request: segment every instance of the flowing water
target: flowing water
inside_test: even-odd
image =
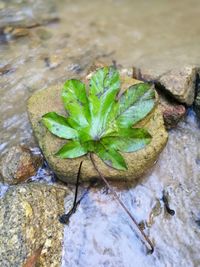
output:
[[[12,1],[0,1],[0,97],[1,101],[0,118],[0,151],[3,155],[12,145],[23,143],[36,146],[26,111],[26,102],[29,96],[35,91],[77,75],[84,75],[86,70],[94,60],[116,61],[126,66],[145,66],[159,71],[174,66],[178,67],[187,64],[199,65],[200,61],[200,1],[165,1],[99,0],[93,1],[79,0],[46,1],[34,0],[26,1],[20,0]],[[114,267],[172,266],[195,267],[200,266],[200,257],[199,253],[200,241],[200,173],[200,137],[199,126],[194,114],[189,112],[185,121],[169,133],[169,141],[153,170],[134,185],[117,186],[116,190],[140,223],[144,226],[147,233],[155,245],[155,252],[151,255],[147,255],[145,248],[135,234],[133,226],[127,217],[109,193],[105,192],[105,188],[95,187],[84,199],[76,212],[71,218],[70,225],[65,227],[62,266],[79,267],[85,266]],[[176,212],[174,216],[168,214],[162,200],[163,190],[168,194],[170,208]],[[1,191],[6,189],[1,185]],[[25,36],[19,38],[20,33]]]
[[[153,255],[147,255],[146,251],[140,240],[136,237],[132,223],[110,194],[99,188],[93,189],[83,201],[77,211],[72,217],[69,226],[65,228],[65,233],[63,257],[64,261],[62,266],[85,266],[132,267],[137,266],[142,267],[165,266],[181,266],[186,267],[191,266],[200,266],[200,257],[199,253],[200,241],[200,228],[199,224],[200,212],[199,200],[200,198],[200,192],[199,188],[200,182],[200,134],[199,127],[193,114],[190,114],[185,121],[181,123],[177,129],[170,132],[169,141],[167,146],[163,152],[151,173],[140,180],[138,184],[132,185],[119,186],[115,188],[118,192],[120,196],[134,215],[138,222],[143,222],[145,226],[145,230],[153,241],[155,245],[155,250]],[[168,193],[170,209],[175,211],[174,217],[167,212],[162,199],[163,189],[167,195]]]

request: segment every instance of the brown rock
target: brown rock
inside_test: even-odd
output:
[[[13,147],[5,154],[1,161],[1,166],[0,170],[1,174],[0,179],[1,180],[5,183],[12,184],[16,184],[24,181],[30,177],[36,174],[36,173],[38,169],[41,165],[43,161],[41,155],[37,155],[33,154],[29,148],[25,146],[19,146],[21,145]]]
[[[14,28],[10,26],[6,27],[5,26],[4,33],[4,34],[9,35],[13,38],[17,38],[22,37],[29,35],[29,30],[26,28]]]
[[[170,129],[175,127],[178,123],[183,118],[186,113],[186,109],[184,105],[178,103],[172,99],[168,99],[168,98],[161,94],[159,94],[159,104],[161,111],[163,114],[164,122],[167,129]]]
[[[133,68],[133,74],[136,78],[141,79],[145,81],[155,82],[160,89],[165,91],[172,96],[178,101],[181,103],[184,103],[188,105],[188,106],[192,105],[194,101],[195,92],[196,70],[197,72],[196,67],[192,66],[185,66],[180,69],[174,69],[161,73],[158,71],[156,72],[150,69],[151,70]]]
[[[16,38],[21,37],[23,37],[29,35],[29,30],[26,28],[17,28],[12,31],[12,36]]]
[[[29,256],[25,263],[24,265],[23,263],[23,267],[35,267],[37,263],[38,265],[39,261],[43,247],[44,246],[40,246],[31,256]]]
[[[35,135],[42,150],[50,166],[61,180],[71,183],[75,183],[78,169],[81,161],[84,160],[81,175],[82,179],[86,181],[92,179],[97,176],[92,164],[88,156],[85,156],[73,159],[62,159],[55,157],[55,153],[66,141],[59,138],[53,135],[45,128],[41,122],[41,116],[48,112],[54,111],[60,114],[66,114],[60,97],[62,85],[57,85],[37,92],[28,100],[28,109],[29,115]],[[102,162],[99,158],[95,156],[95,159],[99,167],[106,176],[111,180],[131,181],[139,177],[146,172],[153,166],[163,148],[164,148],[167,141],[167,133],[164,126],[162,115],[159,108],[157,106],[149,115],[148,117],[141,122],[141,127],[147,128],[152,136],[152,141],[148,146],[134,153],[125,153],[123,154],[128,166],[128,170],[124,172],[109,167]],[[126,84],[121,87],[126,89],[130,84],[133,84],[139,82],[129,77],[123,77],[121,82]],[[130,78],[133,82],[131,83]]]

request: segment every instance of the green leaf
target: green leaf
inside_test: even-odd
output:
[[[116,120],[117,123],[120,128],[124,128],[133,126],[134,125],[141,120],[146,117],[153,108],[155,104],[155,92],[151,85],[150,85],[146,83],[140,83],[129,87],[122,95],[119,100],[119,105],[118,114]]]
[[[101,143],[97,143],[94,152],[101,158],[104,163],[113,168],[120,170],[127,170],[127,166],[125,161],[122,155],[114,149],[110,148],[108,148]]]
[[[68,113],[71,118],[71,125],[75,128],[85,127],[89,125],[90,115],[88,103],[88,99],[87,97],[85,85],[80,81],[75,79],[71,79],[71,80],[66,81],[63,87],[62,94],[62,98],[64,105],[64,106]]]
[[[101,142],[107,147],[124,152],[134,152],[143,148],[150,143],[151,139],[151,136],[147,130],[142,128],[132,128],[130,129],[120,129],[118,133],[118,135],[114,136],[115,135],[102,138]]]
[[[70,141],[64,145],[55,155],[60,157],[61,158],[76,158],[85,155],[87,152],[83,146],[77,141]]]
[[[99,69],[96,73],[92,75],[90,82],[89,105],[91,116],[91,135],[94,139],[98,139],[102,136],[106,129],[113,107],[115,104],[115,100],[116,96],[120,89],[120,81],[119,72],[113,67],[106,67]]]
[[[90,80],[90,95],[95,95],[99,98],[108,90],[117,90],[117,92],[120,88],[120,80],[119,73],[115,67],[111,66],[112,67],[106,67],[98,69],[92,76]]]
[[[66,118],[53,112],[48,113],[43,116],[43,122],[50,132],[59,137],[73,140],[64,145],[56,154],[58,156],[62,158],[75,158],[86,154],[89,152],[96,153],[107,165],[119,170],[126,170],[127,168],[125,161],[119,151],[124,152],[133,152],[143,148],[151,142],[151,136],[146,129],[131,127],[147,116],[155,106],[155,93],[153,88],[148,84],[142,83],[131,86],[120,96],[119,94],[120,88],[120,81],[119,72],[113,67],[105,67],[97,70],[92,76],[89,83],[88,96],[85,85],[80,81],[72,79],[65,82],[62,92],[62,98],[68,117]]]
[[[70,139],[77,138],[78,136],[78,134],[76,130],[70,127],[68,123],[66,118],[54,112],[50,112],[43,115],[42,120],[43,123],[47,128],[50,132],[57,136],[61,138]]]

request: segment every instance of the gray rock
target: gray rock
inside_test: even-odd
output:
[[[45,267],[53,266],[58,267],[61,265],[63,231],[63,226],[58,219],[59,215],[64,214],[64,197],[68,194],[69,200],[67,204],[70,208],[72,201],[70,197],[71,192],[66,187],[60,186],[49,185],[38,183],[31,183],[24,185],[20,185],[11,187],[0,201],[0,252],[0,266],[5,267],[22,267],[28,259],[42,247],[41,254],[38,260],[38,266]]]
[[[53,111],[57,112],[61,114],[66,114],[61,99],[61,91],[62,85],[58,85],[37,92],[28,100],[28,111],[32,126],[40,147],[42,150],[50,166],[61,180],[71,183],[75,183],[76,177],[80,162],[84,160],[81,173],[82,180],[89,180],[97,176],[95,171],[88,156],[80,157],[76,159],[62,159],[55,157],[55,153],[66,141],[56,137],[46,130],[46,128],[41,124],[41,116],[48,112]],[[145,148],[134,153],[123,153],[129,169],[125,172],[116,170],[107,166],[96,156],[95,159],[99,167],[103,171],[109,179],[126,181],[129,180],[133,180],[139,177],[146,172],[152,167],[165,145],[167,141],[167,133],[164,126],[162,115],[158,107],[157,106],[146,119],[140,123],[140,125],[146,127],[153,137],[150,145]],[[129,77],[123,77],[122,82],[122,88],[126,87],[130,84],[136,83],[137,81]],[[125,82],[126,86],[123,86]]]
[[[33,154],[29,148],[25,146],[21,146],[19,145],[11,148],[5,155],[2,159],[1,161],[0,168],[0,181],[10,184],[16,184],[24,181],[34,175],[35,175],[38,169],[42,164],[43,160],[42,156],[38,154]]]
[[[49,22],[54,21],[58,19],[55,2],[51,0],[50,0],[46,2],[39,0],[35,0],[33,5],[33,1],[5,1],[4,6],[1,10],[0,23],[0,28],[4,28],[8,26],[17,27],[30,28],[45,24]]]
[[[180,69],[173,69],[168,71],[164,73],[156,72],[150,69],[148,69],[150,70],[133,68],[133,72],[135,77],[142,80],[147,81],[155,82],[162,90],[164,90],[171,95],[178,101],[181,103],[184,103],[189,106],[193,104],[194,100],[195,92],[196,70],[197,71],[196,67],[192,66],[185,66]]]

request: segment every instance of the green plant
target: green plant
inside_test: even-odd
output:
[[[63,145],[55,155],[61,158],[74,158],[89,154],[92,162],[99,175],[104,181],[118,200],[120,204],[126,211],[129,215],[134,223],[139,227],[136,221],[114,191],[110,186],[105,178],[98,169],[93,157],[94,152],[106,164],[111,167],[121,171],[128,168],[124,159],[120,152],[127,153],[131,153],[143,148],[151,142],[151,136],[147,130],[148,129],[135,127],[139,121],[143,119],[151,112],[155,105],[155,92],[151,85],[147,83],[141,83],[130,86],[127,90],[122,93],[120,91],[120,77],[119,73],[115,67],[111,66],[98,69],[91,77],[89,84],[88,91],[85,84],[78,80],[74,79],[67,80],[64,85],[62,91],[62,99],[68,116],[62,116],[54,112],[49,112],[42,117],[42,121],[49,131],[56,136],[68,140],[64,146]],[[140,230],[143,236],[150,245],[153,251],[153,245],[145,234]],[[75,201],[76,203],[77,189],[76,191]]]
[[[113,67],[105,67],[96,71],[92,76],[90,80],[88,94],[87,94],[85,84],[78,80],[72,79],[65,82],[62,92],[62,99],[68,116],[64,117],[54,112],[50,112],[44,115],[42,120],[44,124],[50,132],[59,137],[69,140],[55,155],[61,158],[74,158],[79,157],[91,152],[96,154],[108,165],[119,170],[126,170],[127,166],[123,156],[118,152],[133,152],[143,148],[151,142],[151,136],[145,128],[134,128],[132,127],[145,117],[153,108],[155,104],[155,95],[154,91],[150,85],[146,83],[142,83],[130,86],[119,98],[120,84],[120,79],[118,71]]]

